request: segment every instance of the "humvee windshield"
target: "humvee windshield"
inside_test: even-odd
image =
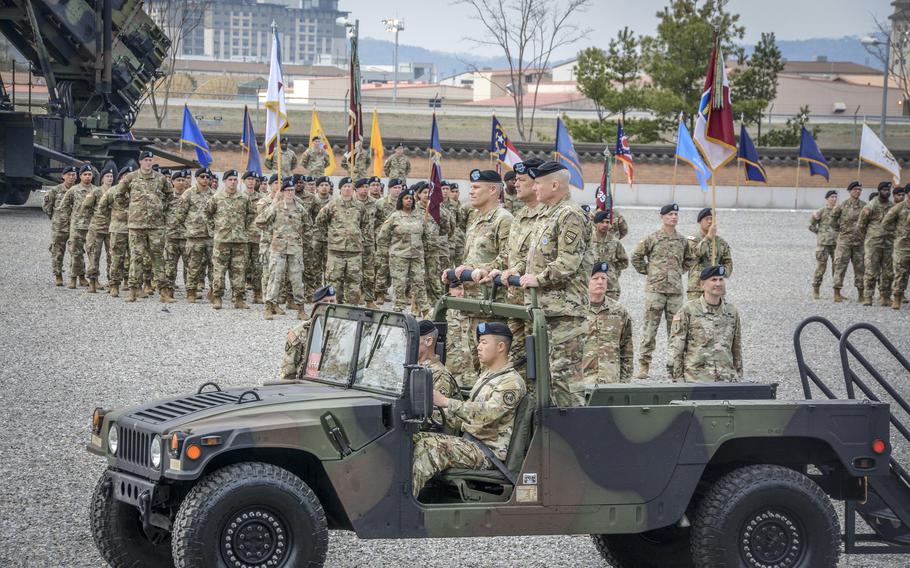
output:
[[[362,321],[346,318],[329,309],[313,320],[309,341],[304,378],[335,384],[340,386],[368,389],[401,396],[405,374],[404,370],[408,345],[407,334],[402,316],[376,313],[376,321]]]

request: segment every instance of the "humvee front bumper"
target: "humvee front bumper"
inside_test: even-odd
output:
[[[127,473],[109,469],[104,473],[105,479],[105,485],[109,485],[112,497],[119,501],[136,507],[139,511],[141,521],[144,527],[153,526],[168,530],[172,527],[169,518],[162,514],[154,512],[155,508],[165,505],[171,496],[170,486],[157,484],[141,477]]]

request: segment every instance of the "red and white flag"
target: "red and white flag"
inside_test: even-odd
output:
[[[720,37],[715,35],[714,46],[707,72],[703,94],[701,98],[693,138],[708,167],[714,172],[736,156],[736,143],[730,87],[720,47]]]

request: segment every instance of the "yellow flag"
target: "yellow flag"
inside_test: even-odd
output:
[[[372,119],[372,126],[370,146],[372,155],[373,175],[379,177],[383,177],[384,155],[384,149],[379,126],[377,109],[374,109]]]
[[[313,145],[314,140],[318,138],[322,141],[329,158],[329,164],[325,171],[325,175],[328,176],[332,174],[336,168],[336,162],[332,147],[320,123],[315,106],[312,110],[311,124],[309,140],[309,146]]]

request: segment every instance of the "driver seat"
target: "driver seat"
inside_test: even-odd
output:
[[[497,469],[481,470],[457,468],[450,468],[440,473],[437,478],[442,484],[454,487],[463,502],[504,502],[509,500],[514,489],[512,483]],[[522,400],[516,410],[513,425],[513,430],[506,458],[503,463],[512,474],[517,477],[524,461],[533,434],[536,405],[535,397],[528,393]]]

